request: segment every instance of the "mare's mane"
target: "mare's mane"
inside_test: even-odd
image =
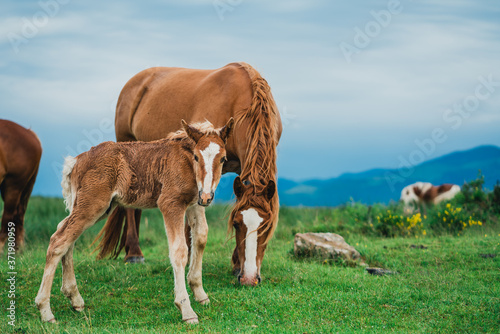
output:
[[[272,96],[270,87],[267,82],[253,67],[246,63],[242,62],[237,64],[245,69],[250,79],[253,93],[252,101],[250,107],[240,111],[235,114],[235,125],[240,125],[245,122],[248,126],[246,136],[249,140],[246,149],[246,155],[244,165],[241,166],[241,172],[240,176],[242,180],[248,180],[254,188],[253,193],[260,194],[271,180],[276,183],[277,166],[276,165],[276,147],[279,140],[278,136],[279,122],[278,109]],[[278,194],[276,193],[270,202],[271,214],[271,218],[261,232],[262,233],[271,230],[265,241],[266,244],[270,239],[277,225],[278,219],[279,203]],[[249,202],[250,196],[247,191],[237,202],[231,214],[228,224],[228,233],[231,233],[233,225],[234,217],[243,207],[247,207],[252,204]]]

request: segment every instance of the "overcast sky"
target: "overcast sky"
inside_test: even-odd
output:
[[[174,66],[196,68],[217,68],[234,61],[246,61],[260,71],[270,84],[284,122],[284,130],[279,147],[278,176],[296,180],[333,177],[345,172],[354,172],[381,167],[398,167],[404,161],[415,163],[457,150],[462,150],[485,144],[500,145],[500,5],[497,1],[442,0],[438,1],[265,1],[233,0],[149,1],[3,0],[0,6],[0,118],[10,119],[34,130],[41,139],[44,150],[41,167],[34,193],[60,196],[60,166],[64,156],[77,154],[104,140],[114,140],[114,109],[119,92],[128,79],[141,70],[153,66]]]

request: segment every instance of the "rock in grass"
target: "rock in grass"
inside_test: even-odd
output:
[[[374,267],[367,267],[366,269],[370,274],[380,276],[390,275],[394,275],[398,273],[387,269],[380,268]]]
[[[494,254],[480,254],[478,255],[484,258],[494,258],[498,255]]]
[[[355,261],[361,259],[360,253],[353,247],[346,243],[343,237],[334,233],[296,233],[294,241],[294,254],[298,257],[319,257],[323,259],[343,259],[349,261]]]

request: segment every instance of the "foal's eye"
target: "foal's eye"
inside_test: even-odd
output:
[[[242,184],[246,186],[250,185],[250,181],[249,180],[245,180],[241,183],[244,183]]]
[[[197,163],[199,160],[199,159],[197,155],[194,155],[194,159]]]
[[[239,230],[239,225],[237,223],[233,223],[233,225],[235,229],[235,230]]]
[[[227,161],[226,157],[222,157],[220,161],[220,163],[223,163]]]

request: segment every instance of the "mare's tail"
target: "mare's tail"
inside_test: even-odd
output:
[[[119,254],[124,247],[126,242],[126,225],[127,223],[125,219],[125,208],[117,206],[108,218],[105,224],[98,235],[93,242],[92,245],[98,241],[100,237],[101,239],[94,252],[99,250],[98,259],[102,259],[108,256],[112,258],[117,258]]]

